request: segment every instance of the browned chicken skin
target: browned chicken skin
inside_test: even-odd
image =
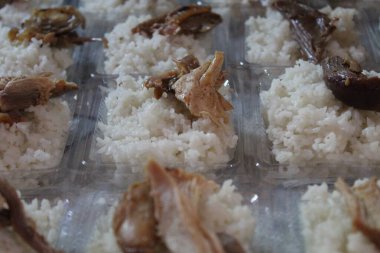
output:
[[[326,44],[330,36],[335,30],[334,20],[330,20],[328,16],[304,4],[298,3],[292,0],[280,0],[273,3],[273,7],[284,15],[285,18],[289,20],[292,30],[301,49],[301,52],[305,58],[315,63],[320,62],[323,58]]]
[[[196,67],[198,63],[191,57],[191,62],[194,64],[185,64],[184,58],[176,62],[178,69],[170,71],[158,76],[151,77],[144,85],[148,88],[155,88],[155,97],[160,98],[163,92],[170,94],[172,94],[188,108],[190,113],[196,117],[203,117],[211,119],[215,124],[220,125],[222,119],[224,123],[228,122],[228,111],[232,110],[233,106],[219,93],[219,89],[225,80],[225,72],[222,71],[224,56],[223,52],[216,51],[214,59],[206,62],[198,67]]]
[[[350,214],[352,218],[354,228],[361,232],[365,237],[375,245],[378,250],[380,250],[380,189],[377,183],[377,178],[372,178],[362,185],[355,187],[350,188],[342,179],[338,179],[335,185],[336,188],[343,196],[349,209]]]
[[[179,169],[164,169],[154,162],[150,162],[147,168],[148,176],[147,180],[132,186],[124,195],[115,212],[113,220],[113,227],[119,247],[125,252],[164,253],[245,253],[238,241],[232,235],[221,233],[217,234],[204,226],[201,219],[200,212],[209,196],[218,190],[219,186],[212,181],[206,180],[203,176],[185,172]]]
[[[169,94],[176,94],[172,87],[177,80],[182,76],[189,73],[192,70],[199,67],[199,61],[194,55],[188,55],[183,58],[179,60],[174,60],[174,61],[178,69],[168,71],[162,74],[155,76],[149,78],[143,85],[147,88],[154,88],[155,99],[160,99],[164,92]]]
[[[17,28],[12,28],[8,34],[9,41],[28,42],[34,38],[43,42],[41,43],[48,44],[53,47],[63,48],[72,46],[73,44],[80,45],[87,42],[100,40],[87,37],[79,37],[77,33],[74,31],[76,28],[85,26],[85,18],[77,9],[72,6],[62,6],[64,7],[51,8],[35,10],[32,14],[31,17],[24,22],[21,29]]]
[[[120,201],[113,217],[113,229],[116,236],[119,247],[126,253],[131,252],[155,252],[156,245],[160,244],[160,240],[156,234],[156,221],[154,217],[154,211],[153,200],[150,196],[151,187],[148,181],[143,182],[132,185]],[[123,231],[123,225],[129,228]]]
[[[0,229],[7,227],[12,226],[14,232],[18,234],[23,240],[25,242],[38,253],[57,253],[61,252],[54,249],[46,242],[45,238],[36,231],[35,226],[33,221],[27,217],[24,210],[23,205],[19,198],[15,189],[5,180],[0,178],[0,195],[3,199],[0,203],[5,202],[7,207],[5,208],[0,204]]]
[[[26,120],[28,119],[27,114],[22,111],[31,106],[42,105],[46,104],[50,97],[59,96],[67,92],[78,88],[75,83],[68,82],[62,81],[64,80],[53,81],[49,78],[50,74],[42,74],[38,76],[26,77],[6,77],[0,78],[0,123],[15,123]]]
[[[351,60],[346,60],[338,56],[326,58],[322,63],[323,75],[326,85],[333,93],[336,98],[347,105],[358,109],[367,110],[380,111],[380,77],[369,77],[364,74],[359,64]]]
[[[156,30],[162,35],[193,34],[203,33],[208,31],[212,29],[217,25],[222,22],[221,16],[215,13],[211,12],[211,7],[209,6],[188,5],[179,8],[174,11],[156,18],[151,19],[144,22],[140,24],[132,29],[132,33],[139,33],[151,37]]]

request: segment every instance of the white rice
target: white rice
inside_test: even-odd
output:
[[[24,202],[24,205],[27,216],[31,218],[35,221],[37,230],[40,234],[44,236],[49,243],[54,245],[57,241],[59,236],[60,228],[60,224],[62,220],[64,214],[65,208],[65,204],[62,200],[57,201],[54,205],[47,199],[42,199],[41,201],[34,199],[29,203]]]
[[[45,8],[49,7],[58,6],[62,4],[64,0],[29,0],[27,1],[19,1],[11,4],[7,4],[7,5],[0,9],[0,23],[7,26],[15,27],[19,27],[22,22],[29,17],[32,11],[37,8]]]
[[[33,113],[33,120],[29,122],[23,122],[11,125],[5,124],[0,124],[0,155],[0,170],[12,170],[19,169],[26,170],[52,168],[58,165],[61,159],[70,123],[70,111],[67,103],[59,99],[51,99],[46,106],[41,105],[29,108],[25,111]]]
[[[237,144],[237,137],[234,133],[232,124],[228,124],[218,127],[208,119],[200,118],[192,122],[182,112],[184,106],[174,99],[168,99],[164,97],[158,100],[154,98],[152,89],[148,90],[142,86],[142,80],[137,81],[131,79],[110,91],[105,101],[107,109],[107,122],[99,126],[104,136],[97,139],[98,152],[103,155],[104,159],[116,162],[121,169],[129,165],[133,171],[140,170],[145,164],[148,159],[155,159],[164,166],[180,166],[192,170],[203,170],[227,163],[231,159],[230,152]],[[229,87],[222,87],[222,94],[229,94]]]
[[[57,165],[61,158],[69,126],[70,116],[70,112],[67,103],[58,98],[51,101],[45,106],[30,107],[26,110],[35,114],[32,121],[15,124],[11,126],[0,123],[0,138],[2,141],[0,144],[0,170],[49,168]],[[44,72],[51,72],[55,78],[66,78],[66,73],[65,69],[72,63],[70,50],[66,49],[60,50],[41,45],[40,41],[34,40],[28,44],[13,44],[8,40],[7,35],[9,28],[0,26],[0,37],[3,41],[0,44],[0,76],[6,76],[35,75]]]
[[[49,200],[44,199],[40,201],[34,198],[31,203],[27,203],[23,201],[24,206],[25,210],[27,216],[33,220],[36,226],[36,230],[42,235],[43,235],[49,244],[54,246],[58,239],[60,231],[60,224],[62,220],[65,210],[65,206],[63,201],[58,201],[56,204],[52,205]],[[2,228],[0,231],[0,253],[19,252],[28,253],[36,252],[22,240],[10,229],[6,229]],[[12,243],[11,243],[6,239],[10,239]]]
[[[323,80],[323,72],[321,66],[299,60],[294,67],[286,69],[284,74],[273,80],[268,91],[262,91],[260,95],[264,113],[264,117],[268,125],[266,132],[273,145],[273,152],[277,161],[282,164],[304,165],[311,162],[321,161],[350,163],[359,161],[363,164],[380,161],[379,153],[380,149],[380,113],[369,111],[358,110],[345,105],[335,98],[331,91],[327,88]],[[380,75],[374,72],[366,73],[372,75]]]
[[[129,16],[125,22],[117,25],[110,33],[105,35],[109,43],[109,48],[104,50],[107,58],[105,62],[105,69],[107,73],[119,75],[118,82],[122,82],[124,76],[135,73],[144,74],[156,74],[174,68],[173,58],[181,58],[189,54],[193,54],[202,62],[206,58],[205,43],[195,39],[191,36],[176,36],[170,37],[161,35],[156,32],[151,39],[139,34],[132,34],[131,29],[141,22],[150,18],[151,16],[148,15],[144,16]]]
[[[297,42],[294,40],[289,22],[278,12],[272,9],[268,8],[265,17],[250,17],[246,22],[246,59],[249,63],[256,63],[264,65],[292,65],[300,56]],[[326,14],[332,19],[339,18],[339,20],[336,24],[337,28],[332,35],[326,47],[326,51],[328,55],[338,55],[342,57],[350,57],[359,62],[363,62],[365,57],[365,49],[360,45],[358,45],[358,39],[353,16],[357,15],[357,11],[353,9],[338,7],[332,10],[329,6],[319,10]]]
[[[227,179],[223,184],[220,190],[212,195],[210,197],[207,201],[204,209],[200,210],[203,224],[212,231],[219,232],[225,232],[233,236],[247,249],[249,248],[249,244],[252,239],[255,227],[255,221],[248,206],[242,205],[242,196],[236,191],[236,187],[232,185],[232,181]],[[114,253],[121,252],[117,244],[115,236],[112,227],[112,220],[117,203],[115,203],[113,207],[108,211],[107,215],[100,217],[97,221],[94,233],[87,248],[87,252],[110,252]]]
[[[302,232],[305,239],[306,252],[311,253],[355,253],[359,252],[374,253],[380,252],[376,248],[361,232],[355,231],[352,225],[352,219],[343,196],[337,190],[329,194],[327,185],[324,183],[320,185],[309,186],[307,191],[302,197],[302,202],[300,207],[301,213],[301,219],[303,226]],[[356,180],[355,184],[360,183]]]
[[[80,0],[80,10],[84,12],[92,12],[104,15],[107,19],[114,20],[121,18],[126,17],[132,14],[142,14],[161,15],[173,10],[177,5],[174,0],[128,0],[124,1],[116,0]]]
[[[72,64],[71,51],[68,49],[53,49],[45,45],[41,47],[41,42],[34,40],[29,43],[25,44],[11,43],[8,39],[7,35],[10,28],[6,27],[0,25],[0,38],[2,41],[0,44],[0,76],[7,76],[11,75],[15,76],[24,75],[35,75],[44,72],[51,72],[55,78],[66,78],[66,73],[65,69]]]

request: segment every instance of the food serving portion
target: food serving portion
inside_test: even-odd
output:
[[[71,50],[65,48],[77,44],[81,44],[92,39],[79,37],[75,29],[85,24],[85,19],[73,6],[62,7],[39,9],[34,10],[21,26],[22,28],[11,28],[0,25],[0,35],[3,40],[0,46],[0,136],[3,141],[0,144],[0,171],[8,171],[16,169],[22,169],[27,170],[52,168],[58,165],[62,156],[71,120],[69,106],[67,102],[57,97],[69,91],[77,89],[77,84],[65,81],[67,67],[72,64]]]
[[[298,3],[295,1],[275,1],[266,8],[266,17],[250,17],[246,22],[247,31],[246,34],[246,60],[251,63],[257,63],[263,65],[292,65],[297,59],[301,58],[308,59],[314,62],[319,62],[326,56],[338,56],[355,60],[359,62],[363,62],[365,58],[365,52],[364,47],[360,45],[357,29],[354,20],[357,11],[354,9],[338,7],[334,9],[328,6],[318,10],[312,8],[306,5]]]
[[[260,95],[264,113],[264,117],[267,122],[267,134],[272,143],[275,159],[281,164],[299,165],[300,166],[315,162],[338,162],[350,163],[359,161],[363,164],[379,161],[380,139],[379,132],[380,114],[375,111],[357,109],[345,104],[336,98],[324,80],[323,66],[299,60],[294,67],[285,69],[285,73],[273,80],[268,90],[262,91]],[[344,83],[347,79],[346,89],[351,89],[351,83],[356,81],[350,77],[341,76]],[[380,75],[373,71],[363,71],[364,75],[372,79]],[[356,95],[360,97],[363,90],[359,89]],[[362,85],[365,90],[367,85]],[[367,93],[372,91],[367,89]],[[330,75],[327,71],[325,74]]]
[[[238,193],[230,180],[225,181],[222,186],[197,174],[188,173],[180,169],[164,169],[154,162],[150,162],[147,167],[147,176],[145,180],[132,185],[119,201],[113,205],[106,216],[100,218],[97,222],[96,229],[88,247],[88,252],[136,252],[141,251],[152,252],[191,253],[195,252],[204,253],[214,252],[225,253],[239,253],[248,252],[249,242],[254,230],[254,220],[247,205],[242,205],[242,196]]]
[[[175,69],[157,76],[151,77],[144,82],[141,78],[135,81],[131,76],[130,81],[119,84],[116,89],[111,88],[105,102],[107,109],[107,122],[98,126],[104,135],[97,140],[98,153],[102,154],[104,159],[114,161],[121,169],[128,164],[134,171],[138,171],[147,159],[154,159],[167,166],[180,165],[190,170],[203,170],[213,168],[226,163],[233,158],[229,155],[238,142],[232,125],[231,114],[232,106],[229,101],[230,97],[229,87],[225,81],[225,75],[221,68],[223,64],[223,52],[217,52],[214,58],[199,65],[198,60],[193,55],[175,61],[178,67]]]
[[[4,179],[0,179],[0,252],[25,252],[50,253],[61,252],[53,248],[50,244],[54,243],[58,240],[59,225],[63,217],[65,209],[64,202],[59,200],[54,206],[48,200],[44,199],[41,201],[35,199],[29,204],[21,200],[16,190]]]
[[[85,28],[85,17],[75,8],[71,6],[63,6],[63,7],[40,9],[34,10],[30,17],[22,23],[21,28],[13,28],[9,31],[8,36],[9,40],[13,42],[30,42],[33,38],[52,47],[64,48],[75,44],[79,45],[92,40],[89,38],[79,37],[75,29],[79,27]]]
[[[375,177],[368,179],[356,180],[351,188],[343,179],[338,179],[335,184],[335,190],[329,193],[327,184],[309,186],[307,192],[302,196],[302,200],[300,208],[301,212],[301,219],[303,226],[303,233],[305,240],[306,252],[331,252],[348,253],[361,252],[376,253],[380,251],[380,181]]]
[[[108,48],[105,49],[105,54],[107,58],[105,62],[105,69],[107,73],[118,75],[117,82],[122,82],[128,74],[157,74],[168,70],[174,67],[173,58],[179,59],[191,53],[203,62],[207,58],[206,51],[209,46],[199,34],[208,32],[223,20],[219,15],[212,12],[210,7],[204,6],[189,5],[181,7],[173,11],[158,17],[153,18],[149,15],[137,16],[130,15],[125,22],[119,24],[109,33],[105,35],[108,42]]]
[[[49,100],[50,97],[59,96],[66,92],[77,89],[77,85],[63,80],[57,80],[51,79],[50,74],[46,74],[26,77],[25,76],[13,77],[9,76],[0,78],[0,137],[2,141],[0,144],[0,154],[2,158],[0,161],[0,171],[4,170],[25,169],[35,169],[50,168],[55,166],[59,163],[63,150],[70,122],[70,112],[68,104],[58,98]]]

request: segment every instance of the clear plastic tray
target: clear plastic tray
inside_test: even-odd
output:
[[[280,75],[284,70],[285,66],[269,66],[248,63],[245,59],[246,50],[245,43],[246,32],[245,21],[251,16],[263,15],[266,11],[254,0],[247,5],[234,4],[222,5],[209,1],[216,11],[223,14],[223,23],[216,28],[208,40],[212,45],[209,54],[216,50],[223,50],[225,54],[225,64],[232,92],[234,129],[239,139],[232,159],[228,164],[220,165],[219,169],[204,173],[207,178],[215,180],[220,183],[231,178],[244,198],[244,203],[249,205],[256,221],[256,229],[251,241],[252,252],[304,252],[304,243],[302,238],[299,211],[300,198],[310,184],[326,181],[331,185],[340,176],[350,181],[361,177],[380,176],[380,164],[370,164],[365,166],[359,161],[355,164],[337,163],[339,164],[323,163],[301,167],[296,170],[290,170],[275,161],[271,151],[271,144],[266,134],[266,127],[262,117],[260,98],[260,91],[268,89],[272,80]],[[131,183],[142,178],[141,174],[131,173],[130,165],[105,162],[97,152],[96,138],[102,135],[97,125],[106,121],[106,111],[104,100],[107,95],[106,87],[115,82],[115,76],[107,75],[104,70],[104,62],[105,58],[101,43],[96,42],[75,48],[73,54],[75,62],[68,72],[68,80],[80,83],[80,90],[68,96],[73,116],[73,121],[60,164],[56,168],[20,173],[0,174],[9,179],[20,189],[24,189],[23,194],[26,198],[63,198],[67,203],[67,210],[61,225],[57,247],[67,252],[84,252],[92,234],[97,219],[105,214]],[[378,1],[316,1],[306,0],[315,7],[322,7],[329,3],[334,6],[355,7],[359,13],[356,23],[360,34],[360,41],[367,51],[367,60],[363,67],[380,71],[380,6]],[[103,16],[92,13],[85,13],[87,20],[87,28],[80,33],[89,36],[101,37],[121,20],[105,20]],[[115,176],[117,166],[124,166],[126,171]],[[78,6],[79,2],[66,0],[65,3]],[[190,0],[179,3],[196,3]]]

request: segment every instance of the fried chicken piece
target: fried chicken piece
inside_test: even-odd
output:
[[[196,34],[201,33],[207,32],[212,29],[217,25],[222,22],[221,16],[215,13],[211,12],[211,6],[188,5],[179,8],[174,11],[156,18],[153,18],[142,23],[138,25],[132,29],[132,33],[139,33],[151,38],[156,30],[162,35]]]
[[[281,0],[273,3],[273,7],[284,15],[285,18],[289,20],[293,32],[294,32],[297,41],[301,48],[301,51],[305,58],[315,63],[320,62],[324,56],[325,47],[330,36],[334,32],[336,28],[334,24],[335,20],[331,20],[328,16],[304,4],[298,3],[296,1],[288,0]]]
[[[49,74],[41,74],[41,75],[29,77],[6,77],[0,78],[0,123],[12,123],[28,120],[27,114],[22,111],[31,106],[42,105],[46,104],[50,97],[59,96],[69,91],[78,89],[78,87],[75,83],[67,82],[63,80],[54,81],[49,78]]]
[[[0,194],[6,203],[7,207],[0,206],[0,229],[5,226],[12,226],[14,232],[18,234],[29,246],[39,253],[57,253],[61,252],[54,249],[49,245],[43,236],[36,231],[34,222],[26,216],[22,203],[19,198],[15,189],[4,179],[0,178]]]
[[[224,123],[228,123],[228,114],[225,112],[232,110],[233,107],[218,91],[225,80],[225,74],[222,70],[224,56],[223,52],[217,51],[213,60],[206,62],[186,75],[184,75],[172,86],[175,91],[175,96],[178,100],[183,102],[193,116],[210,118],[215,124],[220,125],[220,119],[223,119]]]
[[[373,177],[366,182],[362,185],[350,188],[343,180],[339,178],[336,183],[335,187],[343,196],[348,207],[351,216],[353,221],[353,227],[359,231],[380,250],[380,189],[377,183],[377,178]]]

